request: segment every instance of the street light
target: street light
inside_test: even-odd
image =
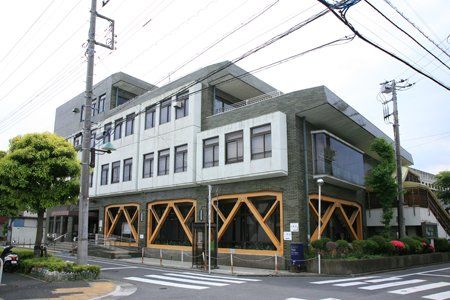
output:
[[[321,190],[323,183],[324,185],[324,181],[322,178],[318,178],[320,179],[317,179],[318,191],[318,240],[322,239],[321,238],[321,224],[322,220],[321,213]],[[321,256],[319,252],[318,257],[318,274],[321,274]]]

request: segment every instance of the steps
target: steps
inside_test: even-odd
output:
[[[93,243],[89,243],[88,248],[88,255],[93,256],[114,259],[120,259],[127,258],[140,257],[141,253],[139,252],[137,248],[126,247],[122,248],[112,246],[96,245]],[[65,253],[72,253],[76,254],[76,244],[74,245],[72,242],[57,242],[48,246],[48,250],[51,251]],[[73,247],[75,246],[75,249]]]
[[[450,234],[450,216],[447,211],[446,211],[442,205],[439,200],[434,197],[430,197],[432,198],[429,198],[429,207],[432,212],[438,221],[444,229],[449,236]]]

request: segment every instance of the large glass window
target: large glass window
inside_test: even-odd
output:
[[[271,135],[271,124],[267,124],[262,126],[251,128],[251,155],[252,159],[258,159],[262,158],[271,157],[272,152]]]
[[[105,110],[105,106],[106,94],[102,94],[104,95],[99,96],[98,105],[98,113],[104,112]]]
[[[364,161],[363,154],[335,138],[325,133],[317,133],[313,134],[315,158],[314,160],[315,164],[315,175],[329,175],[360,185],[364,185]]]
[[[176,102],[176,106],[175,113],[176,119],[182,118],[188,115],[189,113],[189,96],[188,92],[187,92],[177,95]]]
[[[74,137],[74,147],[77,147],[81,145],[82,141],[82,134],[80,133],[78,134]]]
[[[113,103],[115,104],[114,107],[116,107],[125,103],[131,99],[136,97],[136,95],[127,91],[121,89],[117,87],[113,87],[113,99],[114,99]]]
[[[146,108],[145,117],[145,129],[153,128],[155,124],[155,108],[153,105],[152,107],[148,107]]]
[[[154,155],[154,154],[155,153],[147,153],[149,154],[144,154],[143,159],[143,178],[148,178],[153,176]]]
[[[242,130],[240,131],[233,132],[225,135],[226,149],[226,163],[229,164],[243,161],[243,132]]]
[[[133,180],[132,179],[132,158],[129,158],[124,160],[123,171],[123,180],[124,182]]]
[[[104,125],[103,139],[103,143],[106,143],[111,141],[111,134],[112,124],[111,122]]]
[[[187,148],[187,144],[181,146],[175,147],[175,173],[188,171],[187,170],[187,156],[188,152]]]
[[[203,140],[203,167],[206,168],[216,166],[220,165],[219,164],[219,137],[215,137]]]
[[[170,149],[167,149],[159,151],[158,156],[158,175],[165,175],[169,174],[169,167],[170,153]]]
[[[232,108],[233,108],[233,102],[230,101],[220,96],[216,95],[214,99],[214,114],[216,114],[224,112]]]
[[[172,103],[171,99],[169,99],[162,102],[161,101],[160,108],[160,120],[159,124],[162,124],[170,122],[171,116],[171,103]]]
[[[111,183],[118,183],[120,180],[120,161],[117,161],[112,163],[111,181]]]
[[[101,168],[101,185],[107,185],[108,183],[109,164],[103,164]]]
[[[134,132],[134,124],[135,114],[133,113],[134,114],[127,115],[126,119],[125,130],[125,136],[128,136],[133,134]]]
[[[114,140],[120,139],[122,135],[122,129],[123,119],[119,119],[115,121],[114,128]]]

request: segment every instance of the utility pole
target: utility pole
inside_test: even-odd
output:
[[[94,68],[94,57],[96,44],[113,50],[115,42],[114,25],[114,21],[97,13],[97,0],[91,0],[90,20],[90,24],[88,36],[87,55],[87,70],[84,111],[83,136],[82,146],[81,169],[79,205],[78,237],[77,258],[77,263],[82,265],[87,264],[88,250],[88,228],[89,206],[89,163],[90,159],[91,127],[92,105],[93,74]],[[106,44],[95,42],[96,22],[97,16],[110,22],[111,39],[107,40]]]
[[[406,236],[405,224],[403,206],[404,208],[404,201],[403,186],[402,175],[401,152],[398,111],[397,98],[397,90],[403,90],[412,86],[413,84],[408,83],[403,79],[399,81],[400,85],[394,80],[387,82],[382,83],[382,88],[381,92],[387,94],[392,92],[392,99],[387,101],[382,101],[384,114],[384,119],[390,123],[389,119],[392,114],[394,119],[393,125],[395,145],[396,165],[397,189],[397,208],[398,238],[400,239]],[[393,104],[393,111],[390,115],[388,104],[391,100]]]

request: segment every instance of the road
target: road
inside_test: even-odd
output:
[[[399,300],[424,299],[439,300],[450,299],[450,263],[430,266],[419,268],[352,277],[332,277],[328,276],[312,277],[237,277],[222,275],[211,275],[193,270],[179,270],[167,268],[149,267],[113,260],[97,258],[91,258],[89,263],[98,264],[102,267],[102,277],[108,279],[136,286],[136,288],[130,290],[131,295],[125,296],[126,293],[112,298],[141,299],[256,299],[305,300],[319,300],[380,299],[387,300],[392,299]]]

